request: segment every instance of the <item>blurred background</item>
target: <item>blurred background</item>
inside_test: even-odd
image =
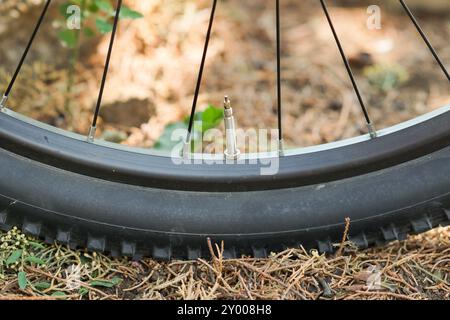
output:
[[[139,147],[163,147],[162,138],[176,124],[182,125],[190,111],[212,0],[125,0],[127,8],[120,22],[104,97],[98,134],[102,139]],[[377,128],[383,128],[418,116],[450,102],[450,86],[397,0],[371,1],[329,1],[330,12],[356,75],[371,116]],[[109,39],[114,0],[55,0],[8,103],[9,108],[50,124],[83,134],[87,134],[96,100]],[[364,119],[318,0],[281,0],[283,93],[285,140],[289,147],[314,145],[359,135],[366,132]],[[276,128],[275,1],[261,0],[244,1],[234,0],[220,0],[218,6],[198,107],[199,112],[221,107],[223,95],[232,97],[238,128]],[[43,0],[0,0],[0,91],[4,90],[23,50],[41,10]],[[448,0],[408,1],[444,62],[450,68],[450,7]],[[81,5],[84,18],[80,32],[67,29],[67,6],[71,4]],[[381,29],[367,28],[368,5],[378,5],[381,9]],[[221,127],[221,120],[213,117],[213,126]]]

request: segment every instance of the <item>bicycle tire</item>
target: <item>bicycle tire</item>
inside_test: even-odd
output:
[[[444,111],[380,137],[325,150],[280,157],[280,173],[274,176],[260,176],[260,165],[174,165],[170,158],[115,149],[106,145],[88,143],[80,137],[66,135],[7,111],[0,114],[0,228],[7,230],[17,225],[26,233],[42,238],[49,242],[57,241],[74,247],[82,247],[119,256],[130,256],[136,259],[146,256],[162,259],[194,259],[209,255],[206,238],[225,244],[224,257],[231,258],[247,255],[264,258],[271,252],[302,245],[307,249],[317,248],[322,252],[334,252],[333,243],[339,242],[344,232],[346,216],[351,219],[349,239],[361,248],[402,239],[409,234],[424,232],[439,225],[447,225],[450,218],[450,114],[448,106]]]

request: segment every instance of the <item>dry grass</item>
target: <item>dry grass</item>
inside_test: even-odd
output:
[[[157,299],[168,300],[191,299],[248,299],[252,300],[269,299],[329,299],[333,300],[352,299],[396,299],[405,300],[450,299],[450,228],[439,228],[422,235],[411,237],[407,241],[393,243],[388,246],[361,251],[354,249],[351,243],[346,243],[340,255],[330,256],[320,255],[316,251],[306,252],[303,248],[291,249],[278,254],[273,254],[267,259],[244,258],[225,261],[222,256],[223,244],[210,244],[212,260],[160,262],[148,259],[136,262],[120,259],[112,259],[102,255],[73,250],[59,245],[48,245],[26,239],[16,230],[9,233],[11,239],[7,241],[7,235],[2,235],[2,250],[0,254],[0,299]],[[24,251],[23,255],[16,263],[6,266],[5,262],[18,248]],[[27,281],[26,288],[19,289],[18,272],[26,274]]]

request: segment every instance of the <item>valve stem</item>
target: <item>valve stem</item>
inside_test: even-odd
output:
[[[226,149],[224,153],[227,159],[234,160],[238,159],[240,155],[240,151],[237,147],[237,140],[235,124],[235,120],[233,114],[233,110],[231,106],[231,101],[228,96],[225,96],[224,101],[224,118],[226,134]]]
[[[4,95],[3,96],[0,102],[0,111],[4,111],[4,110],[6,107],[6,103],[8,99],[8,96]]]

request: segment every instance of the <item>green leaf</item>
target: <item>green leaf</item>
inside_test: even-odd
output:
[[[34,284],[33,283],[33,287],[40,291],[43,290],[49,289],[51,286],[52,285],[48,282],[39,282]]]
[[[198,133],[205,133],[207,130],[218,127],[224,118],[223,109],[218,108],[213,106],[214,105],[210,105],[202,112],[196,112],[194,116],[194,130]],[[185,123],[188,124],[191,117],[187,116],[184,120]],[[199,122],[202,122],[201,126],[200,127]]]
[[[94,0],[95,5],[102,11],[103,11],[110,14],[115,11],[114,10],[114,9],[109,1],[105,0]]]
[[[15,263],[21,258],[23,250],[16,250],[14,251],[13,251],[6,261],[6,265],[8,266]]]
[[[18,281],[19,287],[21,290],[25,290],[27,286],[28,282],[27,280],[26,273],[22,271],[18,273]]]
[[[34,256],[28,256],[25,260],[25,261],[30,263],[32,264],[41,265],[46,264],[44,263],[46,262],[41,259]]]
[[[91,2],[88,6],[86,11],[88,11],[84,14],[92,13],[96,13],[100,10],[98,6],[93,2]]]
[[[196,112],[194,116],[194,128],[191,139],[194,145],[197,140],[201,139],[203,133],[210,129],[215,128],[220,125],[224,117],[223,110],[210,105],[205,111],[201,112]],[[157,150],[170,151],[174,147],[180,143],[180,141],[172,141],[172,135],[175,130],[180,129],[187,129],[189,123],[190,117],[188,116],[181,122],[177,122],[167,125],[163,133],[159,139],[155,144],[153,148]]]
[[[56,292],[55,292],[50,296],[55,297],[64,297],[67,295],[63,292],[58,291]]]
[[[92,37],[95,36],[95,31],[91,28],[87,27],[83,29],[83,31],[84,35],[88,37]]]
[[[202,129],[202,133],[204,133],[208,130],[215,128],[221,123],[224,117],[224,114],[222,109],[214,107],[215,106],[210,105],[202,114],[202,123],[203,121]]]
[[[82,296],[83,296],[89,293],[89,290],[86,288],[83,287],[79,289],[78,293]]]
[[[67,17],[67,11],[68,7],[72,5],[72,3],[68,2],[65,3],[59,6],[59,12],[63,17]]]
[[[140,13],[129,8],[125,6],[121,9],[119,17],[122,19],[134,19],[132,20],[143,18],[143,15]]]
[[[35,248],[38,249],[45,249],[45,246],[37,242],[34,242],[30,241],[29,244],[30,245]]]
[[[172,139],[172,135],[175,130],[182,129],[187,129],[187,124],[184,122],[177,122],[167,125],[163,133],[156,143],[155,144],[153,148],[157,150],[161,150],[168,151],[172,150],[173,148],[174,147],[180,143],[180,141],[173,141]]]
[[[90,285],[96,287],[100,287],[111,288],[121,283],[122,281],[122,279],[118,277],[114,277],[113,279],[109,280],[98,280],[92,281],[91,280]]]
[[[111,32],[112,32],[113,28],[113,24],[110,23],[100,18],[97,18],[96,21],[96,26],[98,30],[100,33],[105,34]]]
[[[202,116],[203,112],[196,112],[194,115],[194,121],[202,121]],[[188,125],[190,120],[190,116],[186,116],[183,121],[184,121],[185,124]]]
[[[58,37],[63,44],[65,46],[72,49],[76,47],[77,43],[77,37],[76,32],[77,31],[65,29],[67,30],[62,30],[58,33]]]

